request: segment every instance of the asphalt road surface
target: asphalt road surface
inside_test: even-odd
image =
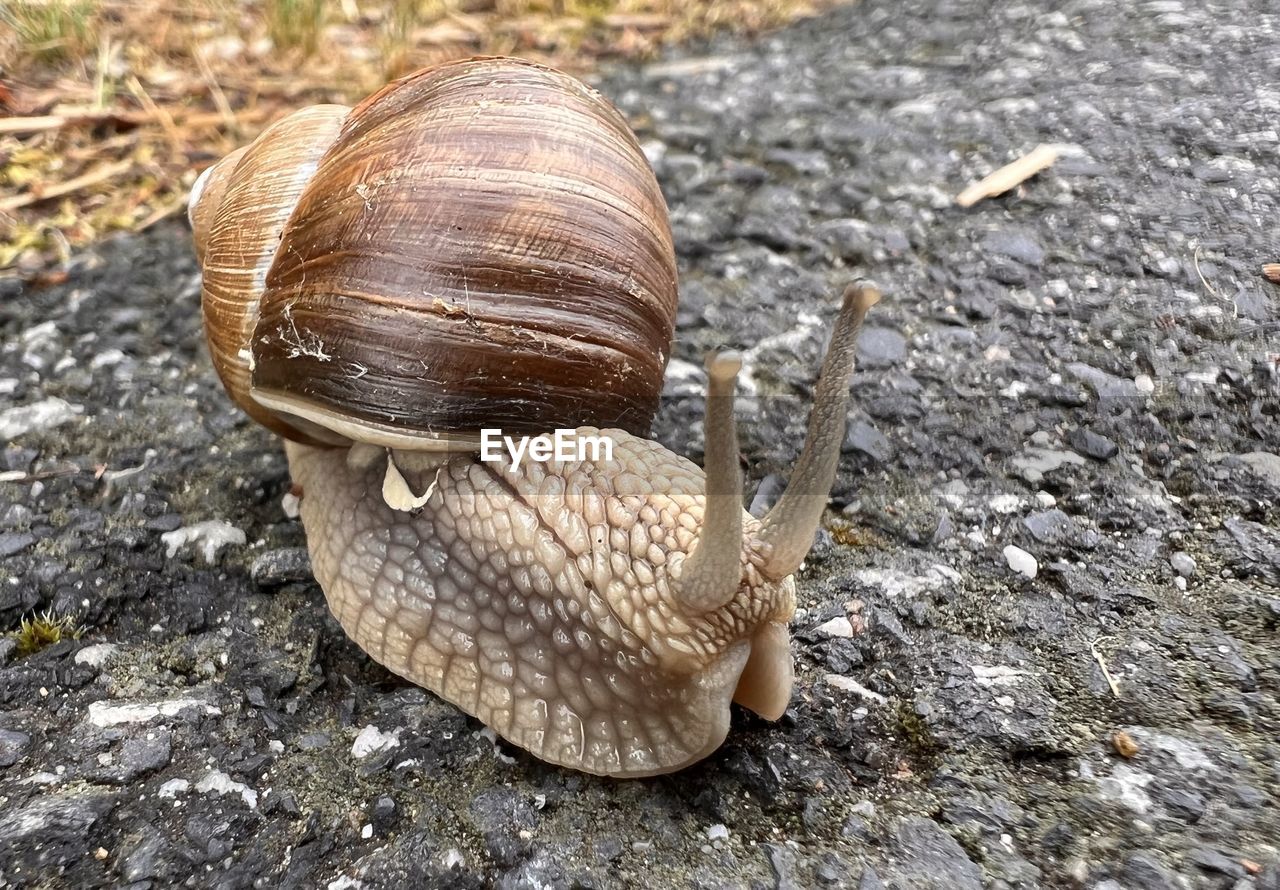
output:
[[[374,665],[344,637],[309,577],[302,530],[280,507],[289,482],[279,443],[235,412],[217,385],[200,333],[197,272],[186,228],[177,224],[76,257],[67,284],[37,291],[0,283],[0,473],[0,622],[8,629],[37,609],[77,615],[84,635],[25,657],[0,642],[0,886],[534,887],[1269,888],[1280,887],[1280,533],[1280,346],[1275,315],[1280,289],[1260,276],[1261,263],[1280,261],[1280,15],[1262,0],[1024,3],[866,0],[751,43],[726,40],[604,75],[598,84],[633,122],[666,190],[683,268],[678,340],[656,438],[700,460],[698,356],[721,343],[749,349],[741,440],[752,488],[786,474],[802,433],[808,394],[841,285],[865,274],[887,293],[863,342],[847,445],[826,529],[798,581],[797,690],[786,717],[771,725],[737,711],[727,744],[703,763],[675,776],[621,783],[557,770],[495,740],[474,720]],[[1065,146],[1056,165],[1009,194],[963,210],[951,200],[961,188],[1043,142]]]

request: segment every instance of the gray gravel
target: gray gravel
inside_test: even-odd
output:
[[[726,746],[679,776],[621,783],[562,772],[498,743],[475,722],[370,663],[338,630],[308,574],[301,530],[280,505],[290,483],[278,445],[232,410],[216,386],[199,331],[197,274],[185,230],[173,225],[75,258],[67,284],[40,291],[0,282],[0,429],[11,435],[0,470],[0,621],[9,628],[37,608],[80,615],[85,635],[26,657],[0,646],[0,886],[461,887],[1262,888],[1280,888],[1280,533],[1280,368],[1276,288],[1257,274],[1260,263],[1278,260],[1280,21],[1271,3],[1078,0],[1057,4],[868,0],[750,44],[727,40],[605,76],[600,85],[633,120],[666,188],[682,262],[682,301],[672,386],[655,434],[678,451],[701,458],[688,366],[716,344],[748,348],[743,443],[752,486],[786,473],[801,437],[806,401],[839,285],[858,274],[875,277],[888,295],[868,333],[833,511],[799,583],[797,695],[777,725],[738,712]],[[949,196],[1042,141],[1070,145],[1056,166],[1012,194],[959,210]],[[1035,559],[1034,580],[1010,570],[1010,546]]]

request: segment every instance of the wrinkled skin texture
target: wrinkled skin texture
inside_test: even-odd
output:
[[[355,466],[345,451],[287,443],[291,471],[303,490],[302,511],[314,571],[332,610],[352,640],[386,668],[441,695],[515,744],[548,761],[592,773],[634,777],[675,770],[711,754],[727,735],[733,699],[774,720],[784,711],[792,684],[786,625],[796,607],[793,579],[769,580],[760,570],[766,555],[752,541],[758,522],[744,515],[743,577],[737,593],[726,606],[698,616],[681,607],[671,588],[702,524],[705,482],[701,469],[649,441],[613,429],[614,460],[594,463],[480,462],[475,455],[441,456],[438,466],[403,470],[415,493],[436,487],[420,511],[391,510],[381,495],[386,457]]]

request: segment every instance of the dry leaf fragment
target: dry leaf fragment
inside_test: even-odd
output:
[[[1262,271],[1265,277],[1271,281],[1280,284],[1280,263],[1267,263],[1262,266]]]
[[[1125,731],[1121,730],[1115,733],[1112,738],[1112,743],[1115,749],[1120,755],[1126,759],[1130,759],[1138,753],[1139,747],[1137,743],[1130,734]]]
[[[1049,144],[1040,144],[1029,153],[992,173],[978,182],[968,187],[956,197],[956,203],[963,207],[969,207],[985,198],[997,196],[1006,192],[1053,164],[1059,155],[1059,147]]]

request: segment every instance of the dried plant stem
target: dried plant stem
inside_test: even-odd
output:
[[[1089,643],[1090,652],[1099,666],[1113,696],[1119,699],[1120,695],[1118,683],[1110,672],[1107,666],[1104,658],[1097,648],[1098,644],[1108,641],[1109,638],[1101,637],[1094,640]]]
[[[0,134],[27,134],[78,126],[93,126],[107,122],[115,122],[129,126],[139,126],[157,119],[157,115],[146,112],[132,112],[120,110],[87,110],[57,115],[49,115],[0,119]],[[228,117],[225,111],[204,112],[171,118],[175,124],[191,130],[217,125],[227,125]],[[272,113],[270,108],[260,107],[239,112],[231,116],[237,125],[260,121]]]
[[[148,116],[158,120],[165,132],[167,138],[173,151],[178,154],[182,154],[183,148],[182,141],[173,118],[169,111],[157,105],[147,92],[139,80],[131,74],[126,82],[130,91],[143,107]]]
[[[177,199],[166,205],[161,206],[134,227],[133,231],[140,232],[145,230],[165,219],[175,215],[184,210],[187,204],[187,197],[185,193]]]
[[[221,87],[204,54],[197,50],[194,54],[203,79],[208,86],[215,105],[222,117],[228,131],[232,136],[238,139],[241,134],[237,119],[226,96]]]
[[[115,163],[103,165],[83,175],[49,187],[37,192],[32,192],[0,200],[0,212],[9,212],[41,201],[53,199],[102,182],[120,175],[132,168],[134,164],[133,160],[129,159]]]
[[[955,199],[957,204],[963,207],[969,207],[985,198],[997,196],[1010,190],[1051,165],[1057,160],[1059,150],[1055,145],[1041,144],[1027,154],[994,172],[961,192]]]

